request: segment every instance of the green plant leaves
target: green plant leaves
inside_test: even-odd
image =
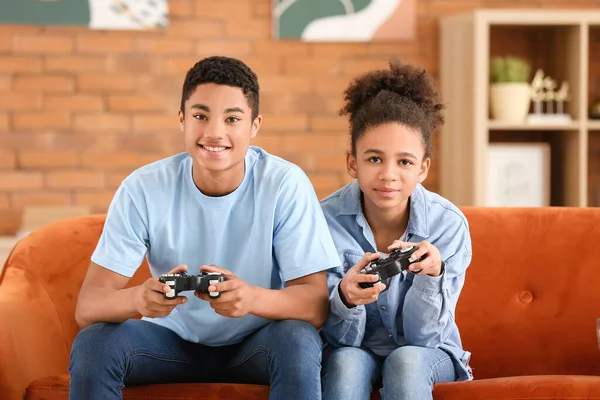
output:
[[[494,83],[521,82],[529,82],[531,69],[530,63],[526,60],[522,58],[513,56],[507,56],[503,57],[494,57],[490,64],[490,81]]]

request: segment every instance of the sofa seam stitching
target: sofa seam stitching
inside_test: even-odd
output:
[[[40,285],[43,289],[45,293],[49,298],[60,326],[62,332],[62,336],[66,348],[69,349],[69,346],[67,341],[63,322],[59,314],[54,300],[47,289],[42,280],[39,279],[36,275],[29,271],[21,268],[13,267],[13,268],[21,270],[27,274],[31,275]]]

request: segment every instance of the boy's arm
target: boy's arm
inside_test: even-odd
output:
[[[326,273],[323,271],[292,280],[287,282],[287,287],[280,290],[271,290],[258,287],[254,287],[256,291],[256,297],[252,313],[258,316],[274,320],[293,319],[301,320],[311,323],[315,328],[320,329],[325,322],[327,317],[328,303],[328,294],[326,280]]]
[[[123,289],[126,285],[130,278],[125,276],[120,275],[101,266],[91,261],[79,294],[75,312],[75,318],[81,329],[95,322],[122,322],[139,314],[136,310],[133,299],[136,287]]]
[[[310,322],[319,330],[325,322],[328,312],[328,291],[326,270],[340,265],[340,261],[324,215],[313,186],[304,172],[298,167],[293,167],[287,173],[278,193],[273,238],[274,254],[284,279],[288,286],[278,293],[268,293],[268,302],[260,301],[261,307],[273,301],[270,313]]]
[[[328,296],[325,271],[321,271],[286,282],[288,286],[282,289],[268,289],[248,284],[228,270],[212,265],[203,265],[200,270],[211,272],[217,272],[226,276],[227,280],[208,286],[208,292],[220,292],[220,297],[216,299],[212,298],[206,293],[196,291],[195,296],[211,303],[211,307],[219,314],[228,317],[236,318],[251,314],[264,318],[274,320],[294,319],[309,322],[317,329],[321,328],[327,318]]]
[[[186,297],[180,296],[173,300],[164,299],[163,294],[169,291],[169,287],[159,282],[157,278],[150,278],[140,285],[128,288],[125,287],[130,278],[116,273],[92,262],[88,270],[80,291],[75,313],[76,322],[82,328],[97,322],[104,322],[119,323],[138,316],[156,317],[166,315],[177,305],[187,301]],[[186,268],[185,266],[180,266],[169,272],[173,273]]]
[[[137,205],[125,181],[117,190],[108,210],[104,227],[97,246],[91,257],[91,262],[82,285],[76,305],[75,318],[81,328],[97,322],[121,322],[141,314],[150,314],[154,311],[163,311],[162,308],[154,305],[149,308],[144,299],[150,298],[150,302],[161,301],[161,293],[157,292],[155,297],[151,291],[161,291],[162,285],[156,278],[139,286],[125,289],[126,284],[140,266],[147,251],[148,236],[146,207],[138,195]],[[175,303],[181,303],[180,299]]]
[[[220,272],[228,276],[227,280],[214,285],[214,291],[209,286],[209,291],[221,292],[220,299],[211,299],[204,293],[195,293],[199,297],[209,301],[218,314],[236,318],[249,313],[272,320],[291,319],[307,321],[319,330],[327,318],[328,308],[328,290],[325,270],[341,264],[314,189],[308,178],[299,167],[294,166],[286,174],[277,193],[273,237],[273,253],[282,276],[287,285],[284,289],[273,290],[248,285],[230,272],[221,268],[210,266],[202,266],[202,270]]]

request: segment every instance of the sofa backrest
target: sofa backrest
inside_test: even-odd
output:
[[[74,317],[76,303],[80,288],[90,263],[90,258],[95,248],[103,228],[105,220],[104,214],[64,219],[44,226],[32,232],[19,241],[7,259],[0,280],[0,286],[22,286],[21,293],[32,295],[43,295],[37,292],[41,286],[46,293],[42,294],[49,298],[59,318],[69,349],[79,329]],[[145,261],[128,283],[128,287],[139,284],[150,276],[149,269]],[[26,285],[36,287],[35,291],[27,290]]]
[[[526,209],[488,208],[462,208],[469,221],[473,245],[473,261],[467,272],[466,282],[458,304],[456,318],[463,340],[464,347],[472,353],[471,365],[476,378],[544,374],[600,374],[600,355],[595,332],[596,318],[600,316],[600,209],[586,208],[530,208]],[[0,285],[34,285],[44,289],[60,319],[66,342],[70,346],[79,329],[74,319],[75,305],[79,290],[104,223],[104,214],[58,221],[41,228],[21,240],[8,258],[0,280]],[[148,267],[144,262],[127,286],[139,284],[149,277]]]
[[[473,259],[467,273],[465,285],[457,306],[456,320],[462,335],[464,348],[472,352],[472,364],[475,377],[482,378],[521,375],[554,374],[575,374],[600,375],[600,358],[596,330],[596,319],[600,317],[600,208],[565,208],[462,208],[469,222],[473,245]]]

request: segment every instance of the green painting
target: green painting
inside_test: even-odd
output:
[[[361,42],[387,40],[402,40],[413,39],[415,34],[416,6],[416,0],[273,0],[273,28],[275,39],[299,39],[305,41],[327,41],[331,42],[350,41]]]
[[[167,24],[168,9],[167,0],[17,0],[5,0],[0,2],[0,24],[23,25],[65,25],[86,26],[92,29],[146,29],[165,28]]]

